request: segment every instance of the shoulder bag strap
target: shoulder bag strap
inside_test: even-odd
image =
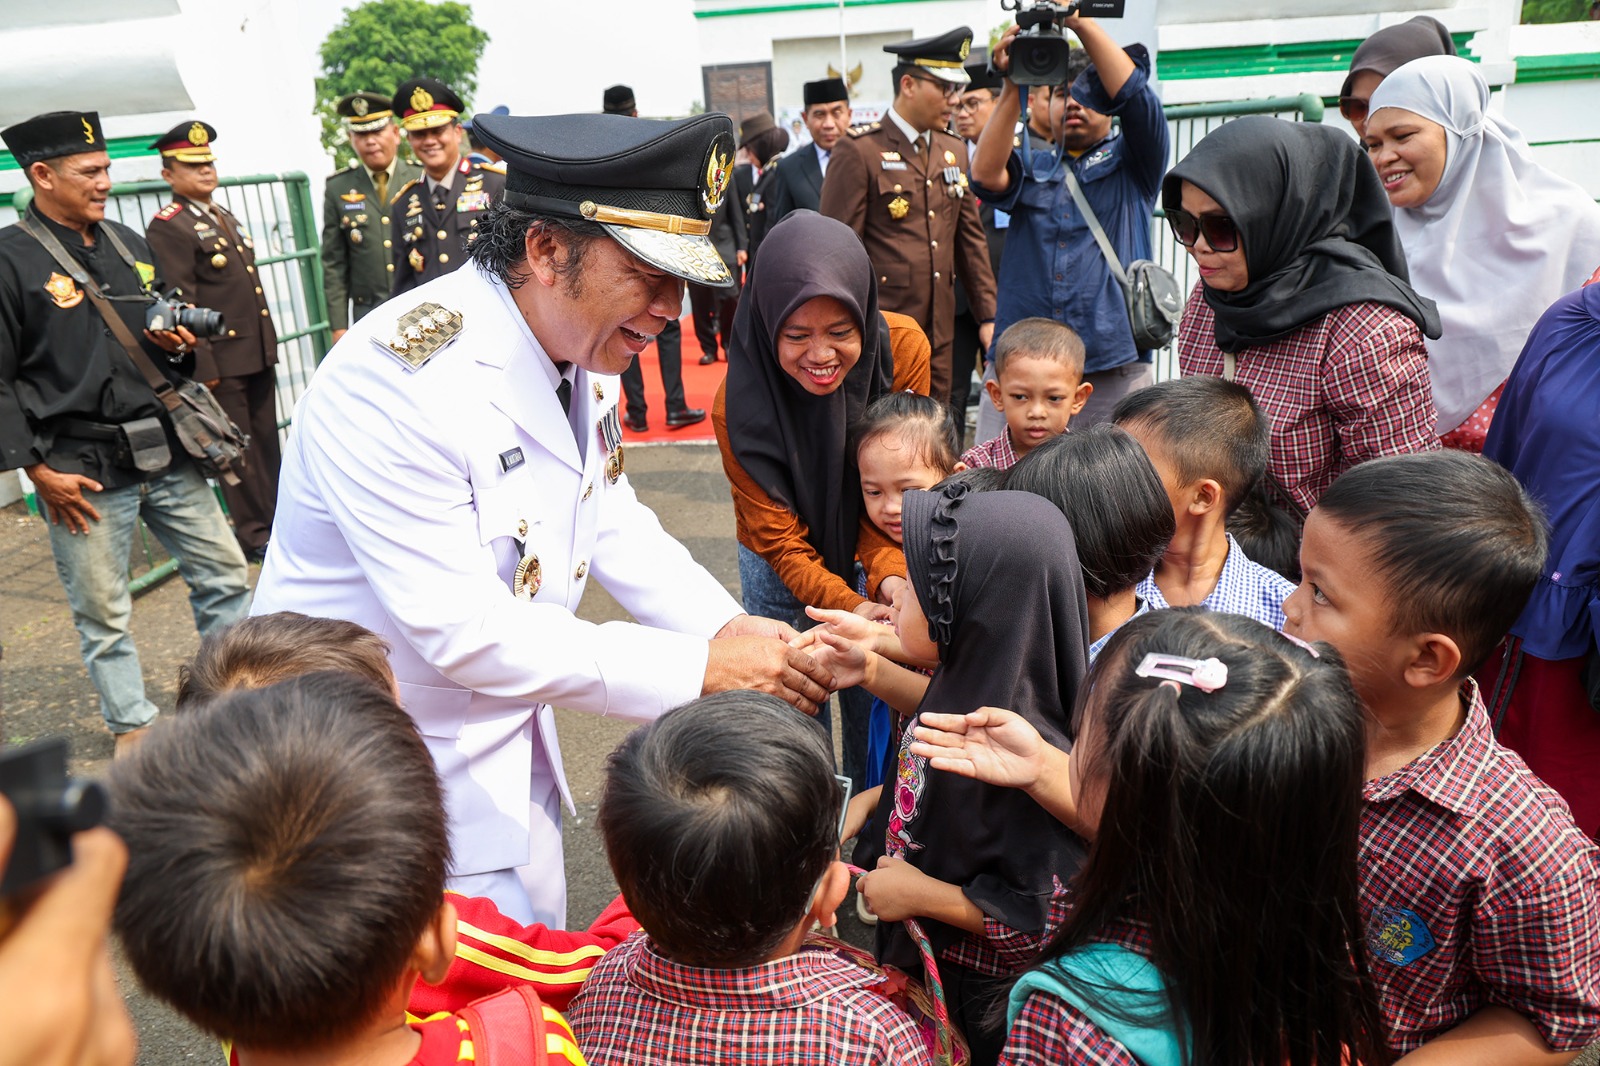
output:
[[[144,352],[132,332],[100,291],[99,286],[78,261],[73,259],[53,233],[25,216],[17,222],[19,227],[39,242],[83,290],[154,392],[168,410],[175,410],[182,402],[170,383]],[[130,265],[133,261],[125,246],[110,227],[106,225],[101,231]]]
[[[1062,158],[1062,166],[1068,190],[1090,229],[1109,267],[1121,286],[1125,289],[1129,288],[1130,282],[1116,253],[1076,179],[1068,159]]]

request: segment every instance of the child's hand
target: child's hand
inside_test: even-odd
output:
[[[836,691],[861,685],[867,680],[869,665],[868,652],[854,642],[832,631],[832,627],[818,627],[812,631],[818,633],[818,644],[811,649],[810,653],[815,661],[833,674]]]
[[[893,603],[896,592],[902,588],[908,587],[908,578],[897,575],[890,575],[880,582],[877,594],[877,598],[880,603],[887,605]]]
[[[841,843],[854,839],[858,835],[878,804],[882,785],[862,791],[850,799],[847,805]]]
[[[902,859],[883,856],[878,861],[877,868],[857,878],[856,889],[865,898],[868,909],[882,921],[894,922],[926,915],[927,908],[921,905],[922,895],[937,881]]]
[[[872,621],[857,613],[806,606],[807,615],[833,632],[851,641],[871,645],[883,630],[881,623]],[[818,631],[814,629],[808,632]]]
[[[1044,769],[1048,745],[1033,726],[1024,718],[1008,710],[985,707],[964,715],[923,713],[915,730],[911,753],[928,759],[931,767],[1001,786],[1029,789],[1035,785]]]
[[[875,622],[892,624],[895,616],[894,610],[885,604],[875,603],[871,601],[864,601],[850,613]]]

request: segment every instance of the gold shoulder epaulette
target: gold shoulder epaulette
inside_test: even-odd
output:
[[[412,370],[420,369],[438,352],[452,343],[464,328],[464,317],[460,312],[447,309],[436,303],[425,302],[405,313],[396,322],[393,335],[386,340],[376,334],[372,336],[373,343],[401,361]]]
[[[865,123],[851,127],[848,132],[848,135],[854,138],[878,130],[881,126],[881,122],[875,122],[869,123]]]
[[[491,162],[478,164],[480,169],[490,171],[504,176],[506,173],[506,167],[503,161],[501,162]]]
[[[412,188],[420,184],[422,180],[421,178],[416,178],[407,182],[399,188],[391,198],[390,204],[395,203]]]
[[[180,214],[183,210],[182,204],[175,201],[154,214],[154,218],[164,221],[168,221]]]

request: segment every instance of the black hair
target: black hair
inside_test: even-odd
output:
[[[946,475],[956,466],[961,451],[959,433],[949,408],[935,399],[908,391],[889,392],[871,403],[851,430],[851,455],[857,455],[870,442],[880,437],[892,435],[912,446],[917,460]]]
[[[1483,457],[1450,449],[1370,460],[1341,475],[1321,498],[1315,509],[1365,545],[1388,590],[1392,634],[1403,636],[1428,632],[1444,633],[1458,644],[1462,657],[1458,678],[1471,674],[1501,640],[1522,612],[1543,570],[1548,548],[1548,526],[1538,506],[1509,472]]]
[[[902,77],[909,75],[915,75],[919,68],[914,64],[903,62],[898,62],[893,66],[891,74],[892,80],[891,101],[899,96]]]
[[[932,491],[938,492],[950,485],[966,484],[971,492],[986,492],[1006,489],[1009,471],[995,467],[974,467],[950,474],[933,487]]]
[[[371,1021],[394,993],[423,932],[440,910],[450,854],[441,786],[430,754],[413,723],[388,692],[351,673],[315,673],[263,688],[232,691],[158,725],[132,756],[112,766],[110,826],[128,843],[129,861],[114,923],[141,984],[197,1025],[219,1037],[250,1048],[284,1051],[323,1047]]]
[[[1081,379],[1086,353],[1083,341],[1075,330],[1056,320],[1040,317],[1029,317],[1013,323],[996,339],[992,356],[997,380],[1002,376],[1009,361],[1015,358],[1026,357],[1047,359],[1060,363]]]
[[[1270,461],[1271,425],[1255,403],[1247,386],[1210,376],[1191,376],[1166,380],[1125,395],[1114,407],[1111,420],[1117,425],[1147,427],[1159,440],[1183,485],[1192,485],[1204,479],[1214,479],[1221,485],[1224,498],[1224,517],[1232,513],[1261,479]]]
[[[743,144],[759,166],[766,167],[770,161],[788,148],[790,138],[787,129],[780,125],[752,135]]]
[[[632,732],[608,758],[597,824],[623,897],[658,949],[680,964],[712,968],[737,968],[761,963],[806,916],[814,889],[838,854],[838,817],[843,799],[833,775],[831,748],[820,726],[777,698],[748,690],[701,697]]]
[[[599,224],[587,220],[558,218],[517,208],[497,199],[484,213],[474,232],[468,254],[474,262],[497,277],[511,290],[519,289],[528,280],[526,240],[529,230],[541,226],[555,234],[566,249],[565,255],[553,265],[555,272],[574,294],[581,288],[581,270],[590,241],[607,234]]]
[[[1082,431],[1064,433],[1035,447],[1009,471],[1005,488],[1036,493],[1051,501],[1070,519],[1088,595],[1102,600],[1132,588],[1149,575],[1176,531],[1175,517],[1169,497],[1141,445],[1119,427],[1101,424]]]
[[[1074,907],[1039,961],[1068,957],[1120,923],[1141,922],[1149,929],[1149,960],[1164,979],[1167,999],[1152,1011],[1111,1011],[1143,1026],[1187,1029],[1193,1040],[1186,1062],[1298,1066],[1389,1062],[1383,1023],[1368,966],[1358,899],[1358,850],[1365,754],[1363,709],[1337,652],[1322,645],[1315,653],[1243,616],[1185,608],[1147,613],[1120,627],[1095,662],[1077,703],[1087,788],[1104,789],[1102,813],[1087,861],[1074,883]],[[1226,683],[1209,693],[1187,683],[1138,676],[1135,669],[1151,654],[1222,662]],[[1063,980],[1094,999],[1104,999],[1105,984],[1066,973]]]
[[[1227,518],[1226,529],[1249,559],[1276,572],[1295,584],[1301,581],[1299,554],[1303,528],[1299,519],[1274,500],[1263,483],[1258,483],[1245,497]]]
[[[233,689],[263,687],[301,675],[327,671],[343,671],[361,676],[385,691],[392,691],[395,681],[388,659],[389,644],[369,629],[352,621],[310,616],[289,610],[246,618],[204,638],[193,660],[180,667],[175,709],[181,712]]]
[[[1085,71],[1092,69],[1094,65],[1086,49],[1080,46],[1075,45],[1069,50],[1065,77],[1060,91],[1070,94],[1071,87]]]

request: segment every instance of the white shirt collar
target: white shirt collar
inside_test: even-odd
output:
[[[909,141],[922,143],[924,148],[931,142],[931,138],[913,128],[892,106],[887,110],[887,115],[903,133]]]

